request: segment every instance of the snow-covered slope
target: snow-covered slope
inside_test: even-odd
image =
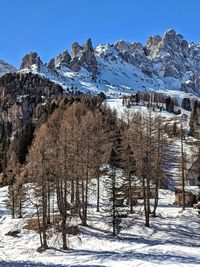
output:
[[[102,44],[94,48],[90,39],[82,46],[77,43],[72,44],[71,54],[66,49],[62,54],[56,55],[56,59],[52,59],[48,64],[44,64],[36,52],[32,52],[23,58],[20,71],[25,72],[31,71],[45,76],[52,80],[61,84],[66,88],[87,92],[89,91],[95,94],[102,91],[111,96],[119,95],[121,93],[131,93],[136,91],[153,90],[160,90],[169,94],[171,91],[176,92],[184,92],[195,95],[200,96],[200,66],[199,62],[200,56],[200,44],[189,43],[180,35],[170,28],[162,37],[157,35],[149,38],[146,44],[136,43],[131,43],[121,40],[113,44]]]
[[[179,207],[173,205],[174,199],[174,193],[168,190],[160,190],[159,195],[158,217],[151,219],[151,228],[144,227],[144,221],[143,210],[140,205],[134,208],[135,213],[129,216],[125,220],[125,226],[118,238],[111,237],[108,232],[109,228],[104,216],[104,212],[96,213],[95,200],[95,182],[90,188],[90,193],[89,222],[89,227],[79,226],[81,233],[77,236],[68,236],[70,250],[64,251],[60,248],[62,244],[61,237],[58,232],[53,232],[48,235],[48,242],[51,247],[42,253],[35,251],[39,245],[39,236],[36,231],[23,228],[27,224],[28,218],[16,219],[11,219],[10,213],[6,207],[8,187],[0,188],[0,237],[1,241],[0,246],[0,266],[34,267],[38,266],[47,266],[52,267],[57,266],[61,267],[68,266],[84,266],[121,267],[126,266],[155,267],[159,266],[184,267],[188,267],[199,266],[200,259],[199,252],[200,241],[199,236],[199,227],[197,211],[191,208],[182,213]],[[20,230],[18,237],[13,237],[5,234],[12,230]],[[28,203],[27,207],[31,206]]]
[[[15,70],[17,69],[13,66],[9,64],[2,60],[0,60],[0,76],[1,78],[4,74],[8,73],[17,71]]]

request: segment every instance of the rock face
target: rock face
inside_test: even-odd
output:
[[[91,72],[95,75],[97,72],[97,63],[93,48],[91,39],[88,39],[84,45],[79,58],[80,65],[85,68],[90,72]]]
[[[68,66],[71,59],[71,57],[67,50],[66,50],[61,54],[59,54],[56,58],[56,66],[58,67],[62,65],[67,66]]]
[[[47,65],[48,68],[50,69],[54,69],[55,67],[55,60],[56,59],[52,58]]]
[[[73,84],[74,79],[80,79],[81,68],[87,70],[94,83],[98,80],[102,79],[102,84],[106,82],[108,86],[112,85],[116,91],[120,84],[122,93],[125,86],[140,88],[145,88],[180,90],[192,93],[200,96],[200,44],[189,43],[180,35],[171,29],[165,32],[163,36],[157,35],[149,37],[145,45],[138,42],[131,43],[122,40],[110,45],[106,44],[93,48],[91,39],[88,39],[85,44],[81,45],[76,42],[72,44],[70,55],[67,50],[57,56],[54,64],[54,59],[47,65],[48,69],[59,69],[56,75],[60,76],[57,80],[65,84]],[[43,65],[38,55],[34,52],[29,54],[24,57],[21,65],[21,69],[29,69],[34,65],[41,73],[40,69]],[[78,72],[67,77],[74,77],[69,83],[66,80],[66,76],[62,74],[66,71],[66,67],[73,72]],[[140,84],[143,83],[141,87],[136,84]]]
[[[9,64],[2,60],[0,60],[0,76],[1,78],[4,74],[9,73],[16,72],[16,68],[13,66]]]
[[[84,48],[81,46],[76,42],[75,41],[72,45],[71,52],[71,56],[72,58],[77,57],[79,57],[79,52]]]
[[[128,62],[141,69],[143,73],[152,78],[153,77],[160,79],[168,78],[176,80],[180,85],[179,89],[184,91],[193,93],[197,92],[198,95],[200,92],[198,88],[198,82],[200,75],[200,45],[198,44],[189,43],[184,39],[182,35],[178,34],[172,28],[164,33],[163,37],[158,35],[149,37],[146,44],[143,48],[142,44],[136,43],[129,43],[122,41],[120,41],[115,44],[115,48],[119,51],[119,54],[124,61]],[[194,80],[194,74],[196,77]]]
[[[77,57],[73,57],[69,64],[69,68],[73,71],[75,72],[79,72],[81,68],[80,61],[79,63],[79,58]]]
[[[97,63],[95,55],[95,51],[92,45],[92,43],[91,39],[88,39],[84,45],[82,46],[75,42],[72,45],[71,52],[71,56],[67,50],[66,50],[62,53],[57,55],[55,64],[55,66],[51,60],[47,66],[51,69],[56,68],[62,68],[63,66],[67,67],[73,71],[75,72],[79,72],[81,68],[82,67],[86,69],[94,75],[98,74],[97,73]],[[28,58],[27,56],[22,60],[26,62],[24,63],[22,65],[23,69],[25,67],[24,66],[28,65],[28,67],[31,62],[35,61],[36,55],[34,55],[34,58],[30,57],[30,53]]]
[[[40,58],[36,52],[32,52],[24,56],[23,60],[22,58],[22,62],[20,68],[21,69],[26,69],[26,68],[28,69],[32,67],[34,65],[35,65],[37,70],[41,70],[40,69],[42,62],[40,59]]]
[[[145,47],[147,55],[151,60],[154,65],[160,63],[160,67],[157,68],[157,74],[161,76],[168,77],[172,77],[176,79],[181,78],[183,72],[189,71],[189,65],[188,67],[189,60],[187,63],[187,56],[189,59],[189,53],[188,44],[179,33],[178,35],[174,30],[170,29],[164,34],[163,38],[157,35],[149,38]]]
[[[95,55],[95,52],[93,48],[91,39],[88,39],[85,44],[81,46],[76,42],[75,41],[72,45],[71,51],[71,55],[69,54],[67,50],[65,50],[62,54],[58,54],[56,58],[56,60],[55,67],[60,68],[63,66],[65,66],[69,68],[73,71],[75,72],[79,72],[81,68],[82,67],[86,69],[94,75],[97,73],[97,63]]]

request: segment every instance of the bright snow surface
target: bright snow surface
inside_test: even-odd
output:
[[[127,266],[200,266],[200,229],[199,218],[196,210],[189,208],[182,213],[181,208],[173,205],[174,199],[174,193],[167,190],[160,190],[159,195],[158,217],[151,219],[151,228],[144,227],[144,219],[140,205],[135,208],[135,213],[127,218],[125,223],[126,227],[122,231],[118,238],[111,237],[108,231],[109,229],[105,223],[103,213],[97,213],[95,207],[95,184],[93,184],[90,196],[89,221],[89,227],[84,227],[80,226],[81,232],[78,236],[73,236],[69,237],[69,242],[70,250],[65,252],[59,249],[62,245],[60,236],[55,235],[48,240],[49,245],[55,248],[49,249],[42,253],[35,252],[39,244],[39,236],[36,232],[23,229],[27,219],[12,219],[6,207],[5,202],[7,198],[7,187],[0,188],[0,213],[1,217],[0,224],[0,266],[15,266],[19,267],[26,266],[102,266]],[[21,234],[17,237],[6,236],[7,231],[15,229],[22,229]]]

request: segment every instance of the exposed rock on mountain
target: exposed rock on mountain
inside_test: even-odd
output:
[[[55,60],[56,59],[52,58],[47,65],[49,69],[54,69],[55,67]]]
[[[24,56],[23,60],[22,58],[22,62],[20,68],[21,69],[31,69],[31,68],[34,64],[36,68],[39,72],[40,71],[40,67],[42,63],[42,60],[41,62],[40,58],[36,52],[32,52]]]
[[[67,50],[66,50],[61,54],[59,54],[56,58],[56,67],[59,67],[61,65],[69,66],[68,65],[71,59],[71,57]]]
[[[98,93],[102,91],[110,95],[116,95],[120,93],[128,93],[139,90],[166,90],[183,91],[200,96],[199,78],[200,76],[200,44],[188,43],[181,35],[171,29],[165,32],[163,36],[156,35],[148,38],[146,45],[137,42],[132,43],[121,40],[113,44],[103,44],[93,48],[91,39],[88,39],[85,44],[81,46],[76,42],[72,44],[71,55],[66,51],[56,57],[56,64],[53,60],[46,66],[42,64],[41,60],[36,53],[31,53],[24,58],[21,66],[22,72],[25,69],[32,70],[46,76],[47,78],[60,83],[67,88],[71,87],[76,88],[81,91],[90,91],[93,93]],[[60,71],[57,72],[48,71],[53,69]]]
[[[81,46],[76,42],[75,41],[72,45],[71,52],[71,56],[72,58],[77,57],[79,57],[79,52],[84,48]]]
[[[79,58],[77,57],[73,57],[69,64],[69,68],[73,71],[75,72],[79,72],[81,70],[80,61],[79,63]]]
[[[82,67],[85,67],[88,71],[93,73],[94,74],[98,73],[97,72],[97,63],[93,48],[91,39],[88,39],[84,45],[79,58],[79,61]]]

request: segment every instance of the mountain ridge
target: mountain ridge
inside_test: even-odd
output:
[[[121,94],[127,94],[145,90],[150,91],[161,91],[170,94],[182,94],[186,93],[191,95],[200,96],[200,44],[186,41],[183,36],[172,29],[168,29],[163,36],[157,35],[149,37],[144,45],[139,42],[127,42],[123,40],[119,40],[113,44],[101,44],[94,48],[91,39],[88,39],[82,46],[75,41],[72,45],[71,51],[65,50],[53,58],[47,63],[43,63],[39,56],[36,52],[31,52],[23,57],[19,72],[32,72],[43,76],[54,82],[58,83],[65,89],[89,92],[96,94],[103,92],[109,96],[118,96]]]

